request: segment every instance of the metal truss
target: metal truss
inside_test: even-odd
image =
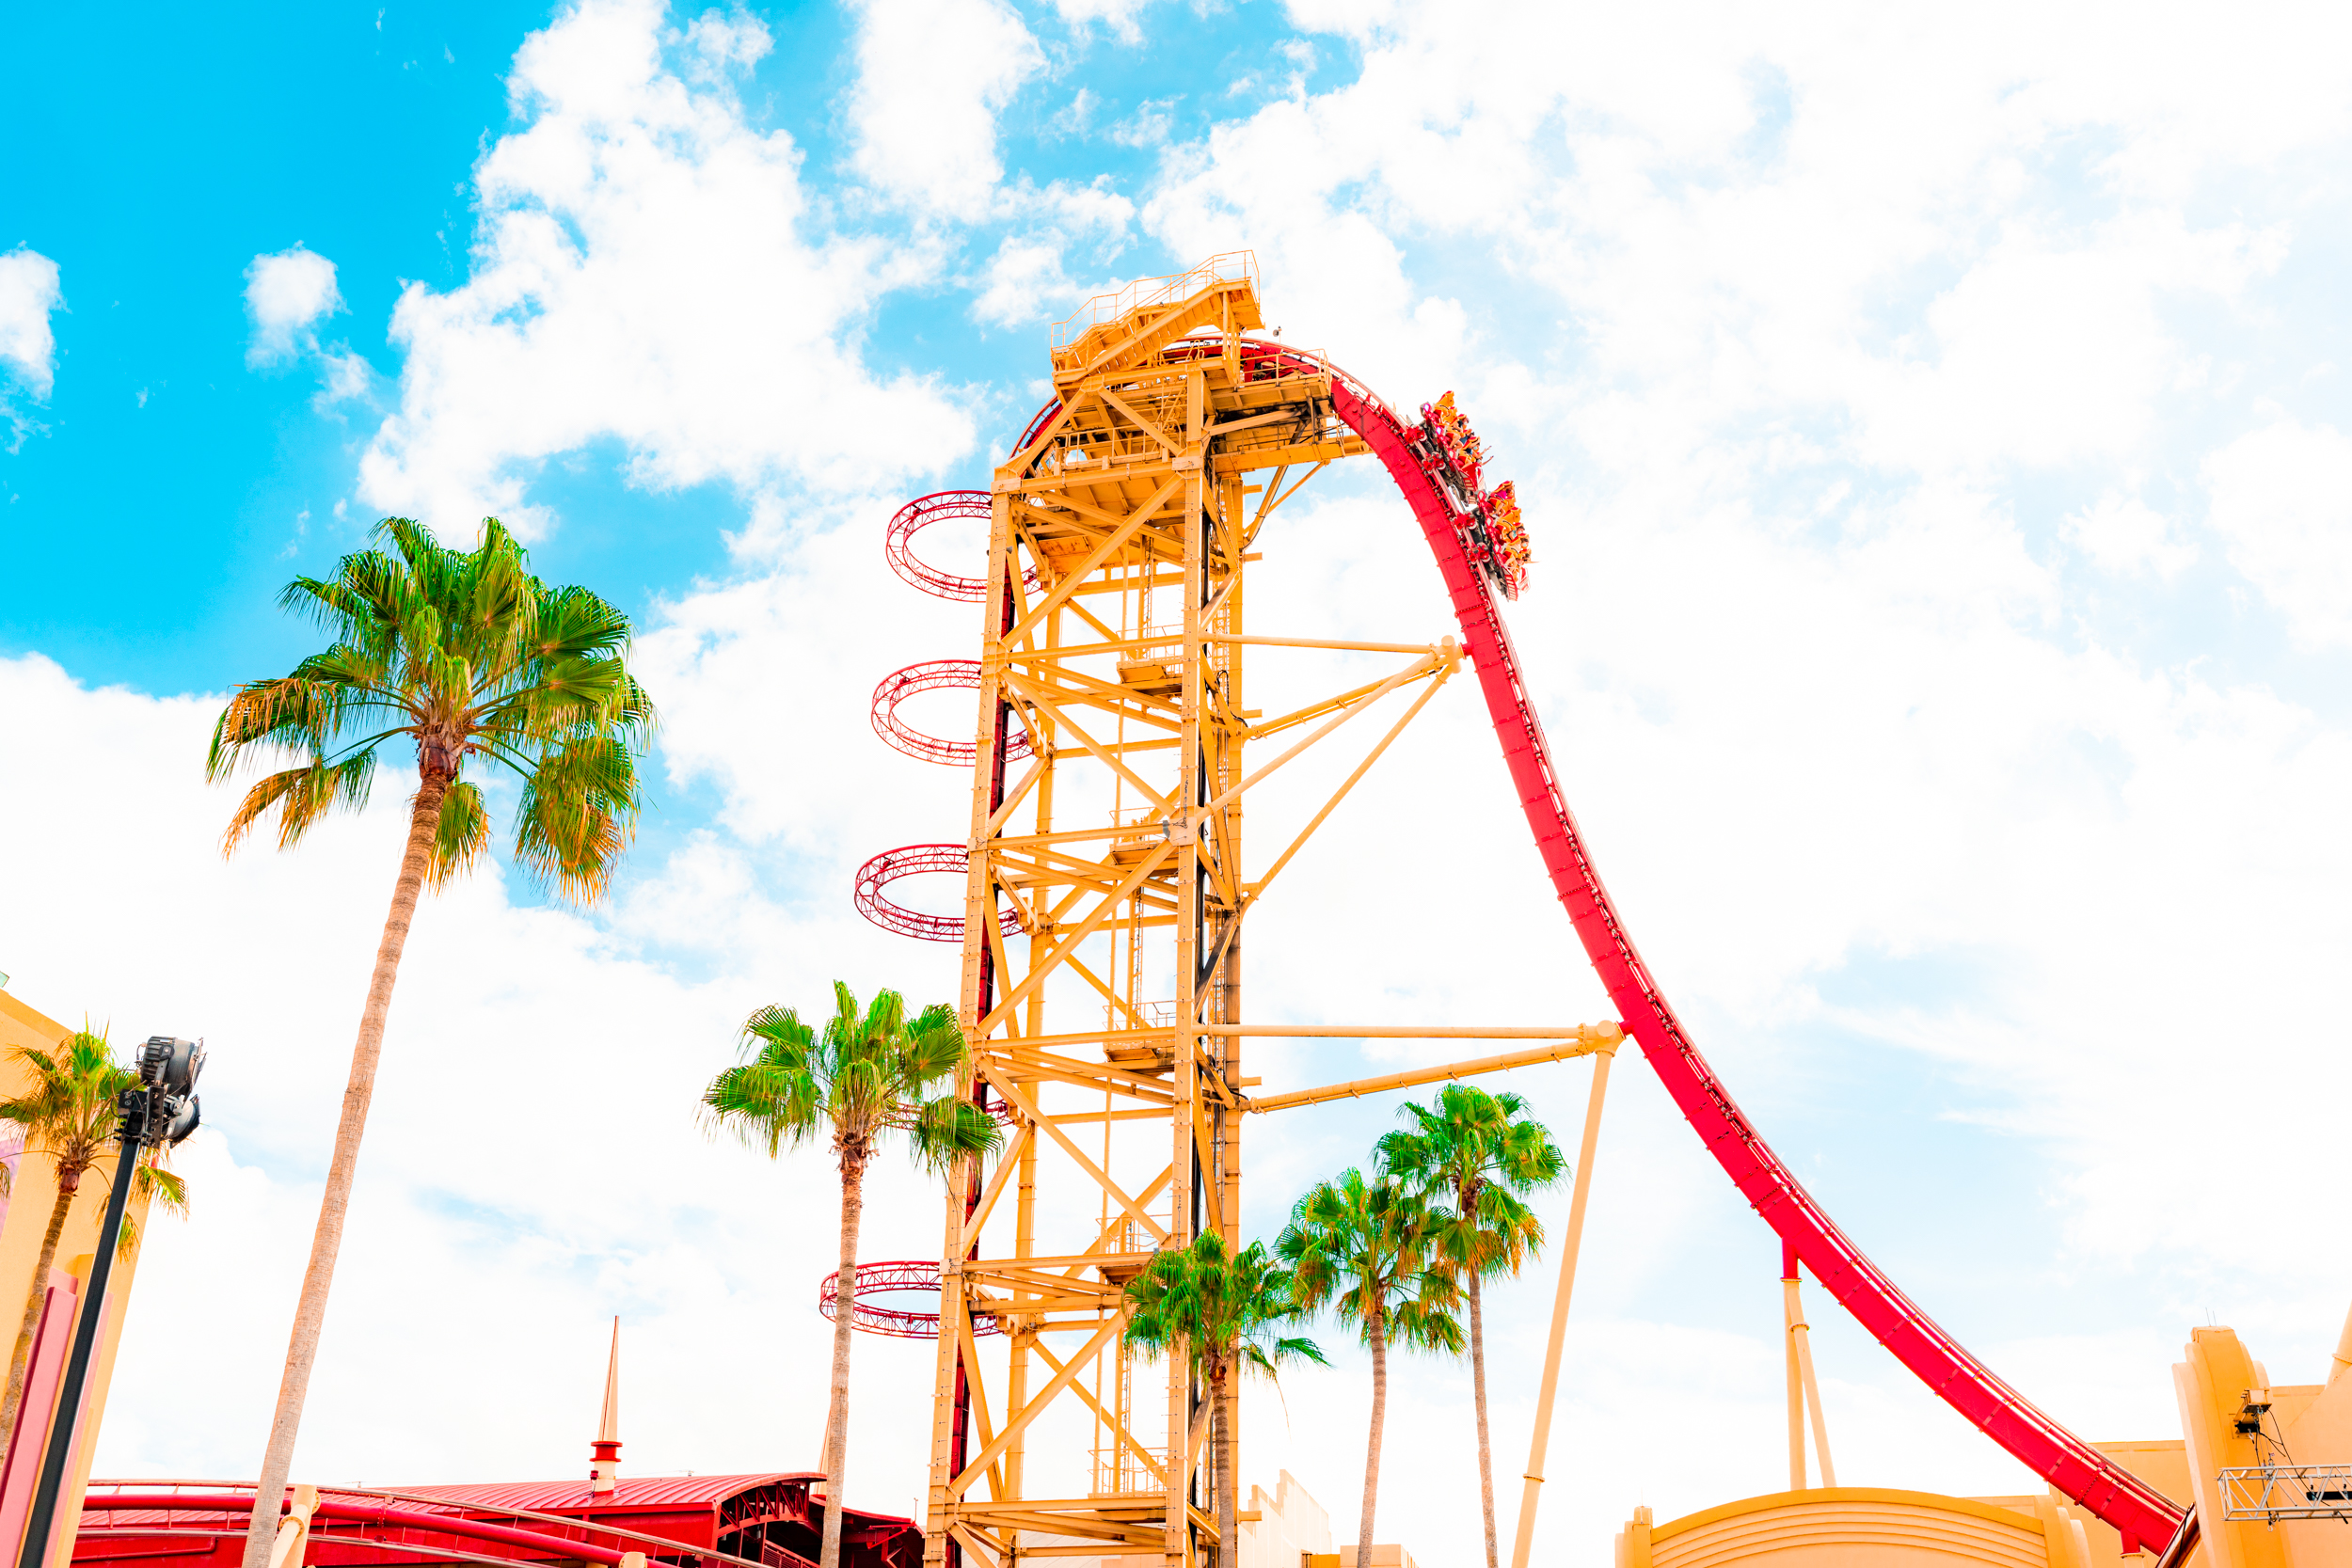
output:
[[[877,727],[904,751],[927,744],[894,729],[888,707],[918,680],[978,687],[973,768],[960,1010],[975,1052],[974,1098],[1009,1119],[1009,1144],[993,1167],[960,1179],[946,1213],[926,1568],[1009,1568],[1015,1558],[1120,1557],[1188,1568],[1214,1559],[1217,1513],[1203,1460],[1214,1416],[1181,1362],[1140,1368],[1120,1348],[1125,1288],[1158,1247],[1238,1226],[1243,1116],[1614,1048],[1617,1027],[1491,1029],[1244,1023],[1241,940],[1249,914],[1377,760],[1464,664],[1456,642],[1367,642],[1259,635],[1248,629],[1246,578],[1270,518],[1329,465],[1371,450],[1334,412],[1332,373],[1317,360],[1243,347],[1262,320],[1251,264],[1238,255],[1092,303],[1055,335],[1052,404],[991,482],[987,578],[975,597],[985,609],[977,665],[917,665],[876,692]],[[1244,1042],[1262,1035],[1502,1037],[1529,1043],[1502,1056],[1251,1100]],[[1355,765],[1260,870],[1244,866],[1244,811],[1251,796],[1311,749],[1351,746]],[[1347,651],[1392,659],[1385,672],[1282,712],[1251,707],[1244,672],[1248,649]],[[861,875],[861,899],[893,875],[957,858],[943,845],[881,855]],[[974,492],[903,512],[893,543],[935,514],[975,515]],[[1001,1326],[1008,1350],[982,1362],[974,1324]]]
[[[2303,1465],[2283,1465],[2221,1468],[2218,1474],[2226,1520],[2275,1523],[2284,1520],[2352,1519],[2352,1464]]]

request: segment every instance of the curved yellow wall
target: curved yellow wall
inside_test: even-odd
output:
[[[2030,1514],[1973,1500],[1925,1493],[1876,1488],[1836,1488],[1768,1495],[1713,1508],[1651,1528],[1629,1529],[1619,1560],[1624,1568],[1708,1568],[1735,1563],[1764,1563],[1772,1568],[1864,1568],[1867,1565],[1928,1568],[1939,1564],[1997,1564],[2007,1568],[2050,1568],[2042,1522]]]

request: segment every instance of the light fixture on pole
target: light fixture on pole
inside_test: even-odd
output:
[[[151,1037],[141,1050],[138,1066],[141,1087],[124,1090],[119,1100],[117,1131],[120,1150],[68,1362],[61,1381],[39,1481],[21,1551],[18,1568],[42,1568],[48,1560],[58,1496],[77,1433],[88,1368],[103,1312],[106,1290],[136,1166],[146,1148],[177,1145],[198,1129],[201,1109],[193,1088],[205,1062],[202,1044],[167,1037]]]

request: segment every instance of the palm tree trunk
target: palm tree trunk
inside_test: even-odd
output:
[[[421,778],[406,842],[357,1038],[321,1209],[291,1335],[287,1358],[249,1522],[242,1568],[268,1568],[309,1382],[316,1358],[327,1299],[356,1173],[356,1164],[375,1080],[385,1025],[399,964],[424,879],[449,780],[435,773]]]
[[[1388,1381],[1387,1352],[1384,1315],[1375,1314],[1370,1320],[1367,1330],[1374,1368],[1374,1390],[1360,1518],[1357,1568],[1371,1568],[1377,1482]]]
[[[1233,1442],[1227,1391],[1229,1374],[1221,1368],[1211,1379],[1210,1393],[1213,1408],[1214,1482],[1216,1487],[1218,1533],[1217,1568],[1237,1568],[1238,1551]]]
[[[1483,1311],[1480,1277],[1474,1269],[1468,1274],[1468,1296],[1477,1441],[1487,1568],[1499,1568],[1499,1554],[1488,1424],[1488,1407],[1483,1347]]]
[[[854,1309],[854,1283],[862,1212],[862,1164],[845,1160],[841,1177],[840,1239],[828,1427],[830,1439],[824,1459],[827,1481],[827,1492],[818,1568],[839,1568],[846,1499],[846,1462],[850,1356]]]
[[[0,1455],[4,1455],[17,1427],[26,1384],[30,1352],[45,1305],[48,1283],[64,1226],[78,1188],[78,1173],[60,1172],[58,1190],[33,1275],[23,1322],[11,1359],[4,1403],[0,1403]]]

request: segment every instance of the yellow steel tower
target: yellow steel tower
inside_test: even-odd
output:
[[[1244,334],[1262,322],[1253,264],[1244,253],[1095,299],[1054,333],[1053,404],[993,478],[981,659],[960,1008],[977,1060],[972,1090],[1009,1121],[1009,1144],[993,1169],[960,1178],[946,1217],[925,1563],[941,1567],[968,1553],[993,1568],[1022,1557],[1164,1555],[1168,1568],[1208,1560],[1217,1513],[1202,1457],[1214,1413],[1181,1363],[1142,1369],[1120,1352],[1122,1290],[1158,1247],[1238,1223],[1242,1113],[1590,1050],[1616,1032],[1257,1027],[1241,1022],[1241,927],[1311,832],[1461,662],[1455,643],[1389,644],[1254,636],[1245,632],[1245,573],[1268,517],[1328,464],[1369,450],[1333,413],[1332,374],[1318,359]],[[1249,1102],[1240,1047],[1244,1035],[1503,1034],[1565,1043],[1475,1064]],[[1250,789],[1351,718],[1415,685],[1414,699],[1294,840],[1254,875],[1242,862],[1243,808]],[[1272,717],[1248,707],[1242,653],[1249,646],[1346,649],[1403,656],[1385,677]],[[1007,1351],[981,1360],[977,1338],[1000,1332]]]

